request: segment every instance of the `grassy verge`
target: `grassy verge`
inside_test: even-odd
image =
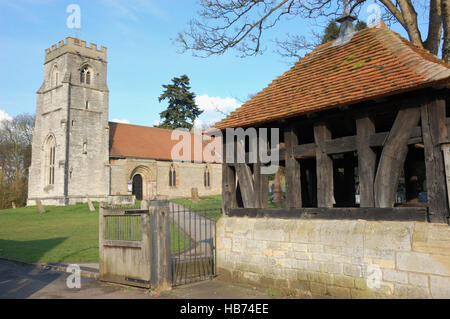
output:
[[[195,202],[188,198],[179,198],[173,199],[170,201],[179,204],[189,208],[193,210],[197,210],[207,214],[207,216],[217,221],[221,216],[221,212],[220,210],[222,206],[222,200],[221,195],[216,195],[214,196],[210,196],[200,197],[199,201]],[[284,207],[284,203],[274,203],[269,201],[268,206],[270,208],[280,208]],[[213,210],[212,212],[208,212],[209,210]]]
[[[63,207],[45,206],[46,214],[39,214],[37,207],[29,207],[4,210],[0,210],[0,256],[30,262],[97,262],[99,257],[98,238],[99,223],[98,204],[94,202],[97,212],[90,212],[87,204],[81,204]],[[172,225],[171,229],[172,243],[172,251],[186,248],[190,242]]]
[[[221,216],[221,209],[222,205],[221,200],[221,195],[217,195],[213,196],[208,196],[200,197],[198,201],[195,202],[188,198],[180,198],[172,199],[171,202],[179,204],[184,206],[192,210],[197,211],[202,215],[203,215],[214,220],[218,220]]]

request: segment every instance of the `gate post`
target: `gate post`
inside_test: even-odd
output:
[[[168,200],[152,200],[150,203],[150,231],[151,271],[151,286],[158,290],[167,290],[171,289],[172,281],[171,246],[170,243],[170,220],[169,216],[170,210]]]

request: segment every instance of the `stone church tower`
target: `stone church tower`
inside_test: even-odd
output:
[[[61,41],[45,51],[44,80],[37,94],[36,121],[33,135],[32,160],[29,176],[29,184],[28,205],[34,205],[36,199],[40,199],[44,205],[64,205],[86,201],[87,194],[93,201],[105,200],[109,193],[109,136],[108,115],[107,50],[103,45],[98,51],[96,43],[86,46],[86,42],[72,37],[67,37],[65,42]]]

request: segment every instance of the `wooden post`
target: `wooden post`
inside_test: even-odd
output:
[[[255,194],[255,207],[258,208],[267,208],[268,206],[268,175],[264,174],[261,174],[261,168],[262,164],[260,162],[253,164],[253,174]]]
[[[450,144],[447,143],[442,145],[442,151],[443,151],[445,167],[446,177],[447,195],[447,199],[450,204]]]
[[[294,148],[299,143],[297,134],[294,127],[289,127],[284,130],[285,152],[285,162],[286,168],[285,172],[286,188],[286,208],[301,208],[302,206],[301,174],[301,169],[299,161],[294,157]]]
[[[355,206],[355,164],[354,153],[344,153],[344,160],[343,164],[344,168],[344,191],[345,205],[350,207]]]
[[[382,152],[375,179],[374,189],[375,199],[375,207],[388,208],[394,206],[400,175],[408,150],[408,141],[413,131],[414,127],[418,124],[420,117],[420,107],[410,107],[412,108],[401,109],[397,115]]]
[[[230,209],[238,207],[236,195],[237,189],[236,175],[234,167],[231,165],[234,163],[227,163],[226,152],[227,147],[234,148],[234,140],[227,141],[224,136],[223,140],[222,161],[222,214],[227,215]]]
[[[329,208],[333,207],[334,201],[333,169],[333,165],[332,158],[327,155],[325,148],[325,141],[331,139],[331,133],[325,123],[318,123],[314,125],[314,135],[316,147],[316,158],[317,190],[317,202],[319,208]]]
[[[159,291],[171,289],[172,279],[172,267],[171,260],[170,235],[169,202],[164,200],[156,200],[150,202],[150,229],[151,275],[151,284],[153,288]]]
[[[366,112],[362,117],[356,119],[357,139],[358,168],[359,176],[360,202],[360,207],[375,207],[374,196],[374,184],[376,165],[376,154],[369,145],[370,137],[371,135],[375,134],[375,125]]]
[[[431,222],[436,222],[447,223],[449,214],[448,207],[448,202],[446,188],[446,183],[443,154],[441,150],[441,143],[447,142],[446,113],[446,103],[444,99],[437,99],[429,103],[425,104],[421,107],[422,125],[422,131],[424,146],[426,171],[427,191],[429,214]]]
[[[222,165],[222,211],[224,215],[228,215],[229,209],[237,208],[236,191],[236,176],[234,168],[230,165],[224,162]]]
[[[235,163],[236,174],[237,174],[240,186],[240,191],[242,198],[243,203],[245,208],[255,208],[255,193],[253,177],[251,173],[250,169],[246,163]]]
[[[99,271],[100,279],[104,277],[105,272],[104,265],[104,230],[105,232],[104,223],[104,206],[106,206],[106,202],[100,202],[99,205]]]

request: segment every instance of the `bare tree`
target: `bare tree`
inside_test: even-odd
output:
[[[190,21],[188,29],[178,35],[178,41],[181,45],[183,51],[190,50],[197,56],[208,56],[218,54],[222,54],[230,49],[237,49],[244,56],[250,56],[260,54],[262,50],[262,38],[265,31],[275,26],[282,18],[293,17],[312,20],[336,18],[343,10],[344,1],[338,0],[200,0],[201,9],[198,17]],[[449,56],[450,0],[375,0],[384,10],[382,18],[388,22],[399,23],[406,31],[410,40],[417,45],[424,48],[437,56],[442,41],[443,59],[448,62]],[[291,50],[293,57],[300,50],[310,50],[314,44],[299,36],[293,35],[285,42],[277,40],[278,45],[285,45],[285,49]],[[426,38],[420,33],[418,11],[428,11],[428,30]],[[350,0],[351,12],[357,12],[367,0]]]
[[[18,205],[24,205],[27,197],[28,168],[31,162],[32,131],[34,126],[34,117],[26,114],[16,116],[12,121],[5,120],[0,123],[0,171],[0,209],[10,207],[12,200]]]

